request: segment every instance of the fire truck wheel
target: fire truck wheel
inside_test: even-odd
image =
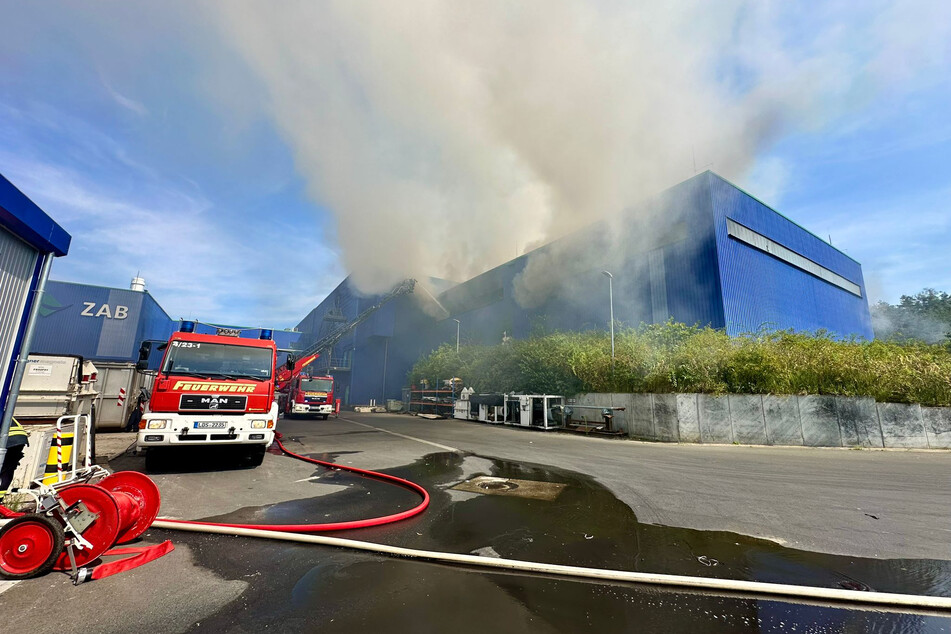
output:
[[[6,524],[0,531],[0,578],[14,580],[33,578],[47,573],[52,569],[64,548],[64,529],[57,521],[41,515],[31,514],[15,518]]]
[[[261,445],[257,445],[249,449],[246,454],[246,463],[251,467],[255,467],[260,466],[263,462],[267,447]]]

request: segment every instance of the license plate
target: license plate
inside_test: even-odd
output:
[[[223,421],[198,421],[194,422],[194,429],[223,429],[226,427],[227,423]]]

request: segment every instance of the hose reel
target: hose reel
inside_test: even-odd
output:
[[[0,577],[10,579],[26,579],[42,575],[51,570],[71,571],[75,581],[79,581],[81,569],[107,553],[114,545],[127,543],[141,536],[157,517],[160,505],[159,489],[151,479],[139,472],[125,471],[109,475],[94,484],[79,483],[48,491],[37,497],[36,510],[31,513],[16,513],[2,507],[4,516],[14,518],[0,529]]]

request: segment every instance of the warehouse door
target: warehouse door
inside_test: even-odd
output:
[[[0,228],[0,385],[5,386],[12,371],[11,364],[17,337],[30,290],[33,274],[38,256],[38,252],[4,229]],[[5,406],[7,394],[5,390],[0,398],[0,408]]]

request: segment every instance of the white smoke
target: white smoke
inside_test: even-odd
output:
[[[306,2],[278,5],[249,1],[217,4],[223,33],[262,79],[274,117],[292,148],[314,198],[335,214],[345,264],[361,291],[377,292],[406,277],[430,275],[461,280],[511,258],[518,245],[543,242],[622,209],[708,165],[727,178],[741,179],[765,147],[790,130],[820,131],[884,90],[899,90],[904,83],[949,60],[949,3],[920,2],[895,8],[884,2],[829,2],[806,10],[783,2],[636,2],[571,0],[448,2],[436,0]]]

